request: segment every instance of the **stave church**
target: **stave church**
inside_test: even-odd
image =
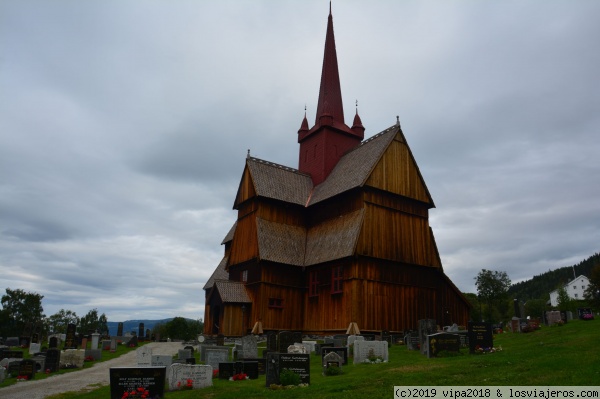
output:
[[[364,140],[365,130],[357,111],[351,125],[345,124],[332,17],[330,8],[327,25],[321,78],[315,122],[311,128],[305,115],[298,132],[299,156],[297,169],[247,155],[233,207],[238,218],[223,240],[224,256],[205,285],[205,334],[232,336],[283,330],[301,331],[305,334],[328,334],[383,331],[398,332],[416,328],[419,319],[435,319],[439,325],[466,324],[469,318],[470,304],[444,272],[432,230],[429,225],[429,212],[435,205],[398,121],[374,136]]]

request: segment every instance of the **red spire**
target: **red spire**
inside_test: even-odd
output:
[[[363,136],[364,138],[364,133],[365,129],[359,116],[356,108],[356,112],[351,130],[357,134]]]
[[[340,83],[334,35],[331,8],[330,2],[330,12],[328,17],[328,21],[325,46],[319,96],[316,114],[315,124],[319,125],[321,116],[327,116],[339,123],[344,123],[344,117]],[[331,124],[333,123],[323,120],[324,124]]]
[[[309,131],[309,127],[308,122],[306,116],[306,108],[305,110],[305,114],[299,130],[298,129],[298,134],[300,134],[305,133]]]

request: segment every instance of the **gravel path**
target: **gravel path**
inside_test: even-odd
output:
[[[109,369],[112,367],[131,367],[136,365],[136,351],[132,351],[115,359],[103,362],[96,363],[91,367],[78,371],[52,376],[42,380],[34,380],[25,382],[21,382],[4,388],[0,388],[0,399],[43,399],[51,395],[67,392],[76,391],[89,391],[97,388],[101,385],[109,385]],[[156,342],[145,345],[152,348],[153,355],[172,355],[177,353],[178,349],[182,349],[182,342]]]

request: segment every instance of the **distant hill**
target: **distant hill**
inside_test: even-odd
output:
[[[574,274],[573,267],[575,270],[575,274],[578,276],[584,275],[589,277],[591,271],[596,265],[600,264],[600,253],[596,253],[587,259],[576,265],[564,267],[546,272],[535,276],[532,279],[514,284],[509,288],[508,293],[511,298],[517,298],[522,301],[526,301],[532,299],[541,299],[548,300],[550,292],[556,289],[574,279]]]
[[[156,320],[128,320],[123,322],[123,334],[134,331],[138,333],[140,323],[144,323],[144,331],[148,329],[152,330],[153,327],[157,324],[166,323],[174,319],[172,318],[166,318],[168,319]],[[119,322],[114,322],[108,321],[107,325],[109,329],[109,335],[117,335],[118,327]]]

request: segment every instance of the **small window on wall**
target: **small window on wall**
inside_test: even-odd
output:
[[[243,269],[241,278],[242,282],[247,282],[248,280],[248,270],[244,270]]]
[[[318,272],[316,271],[313,271],[309,272],[309,297],[316,297],[319,295],[318,288],[319,283],[318,278]]]
[[[332,268],[332,272],[331,293],[333,294],[342,293],[342,266],[335,266]]]
[[[269,308],[283,308],[283,300],[280,298],[269,298],[269,300],[268,304]]]

